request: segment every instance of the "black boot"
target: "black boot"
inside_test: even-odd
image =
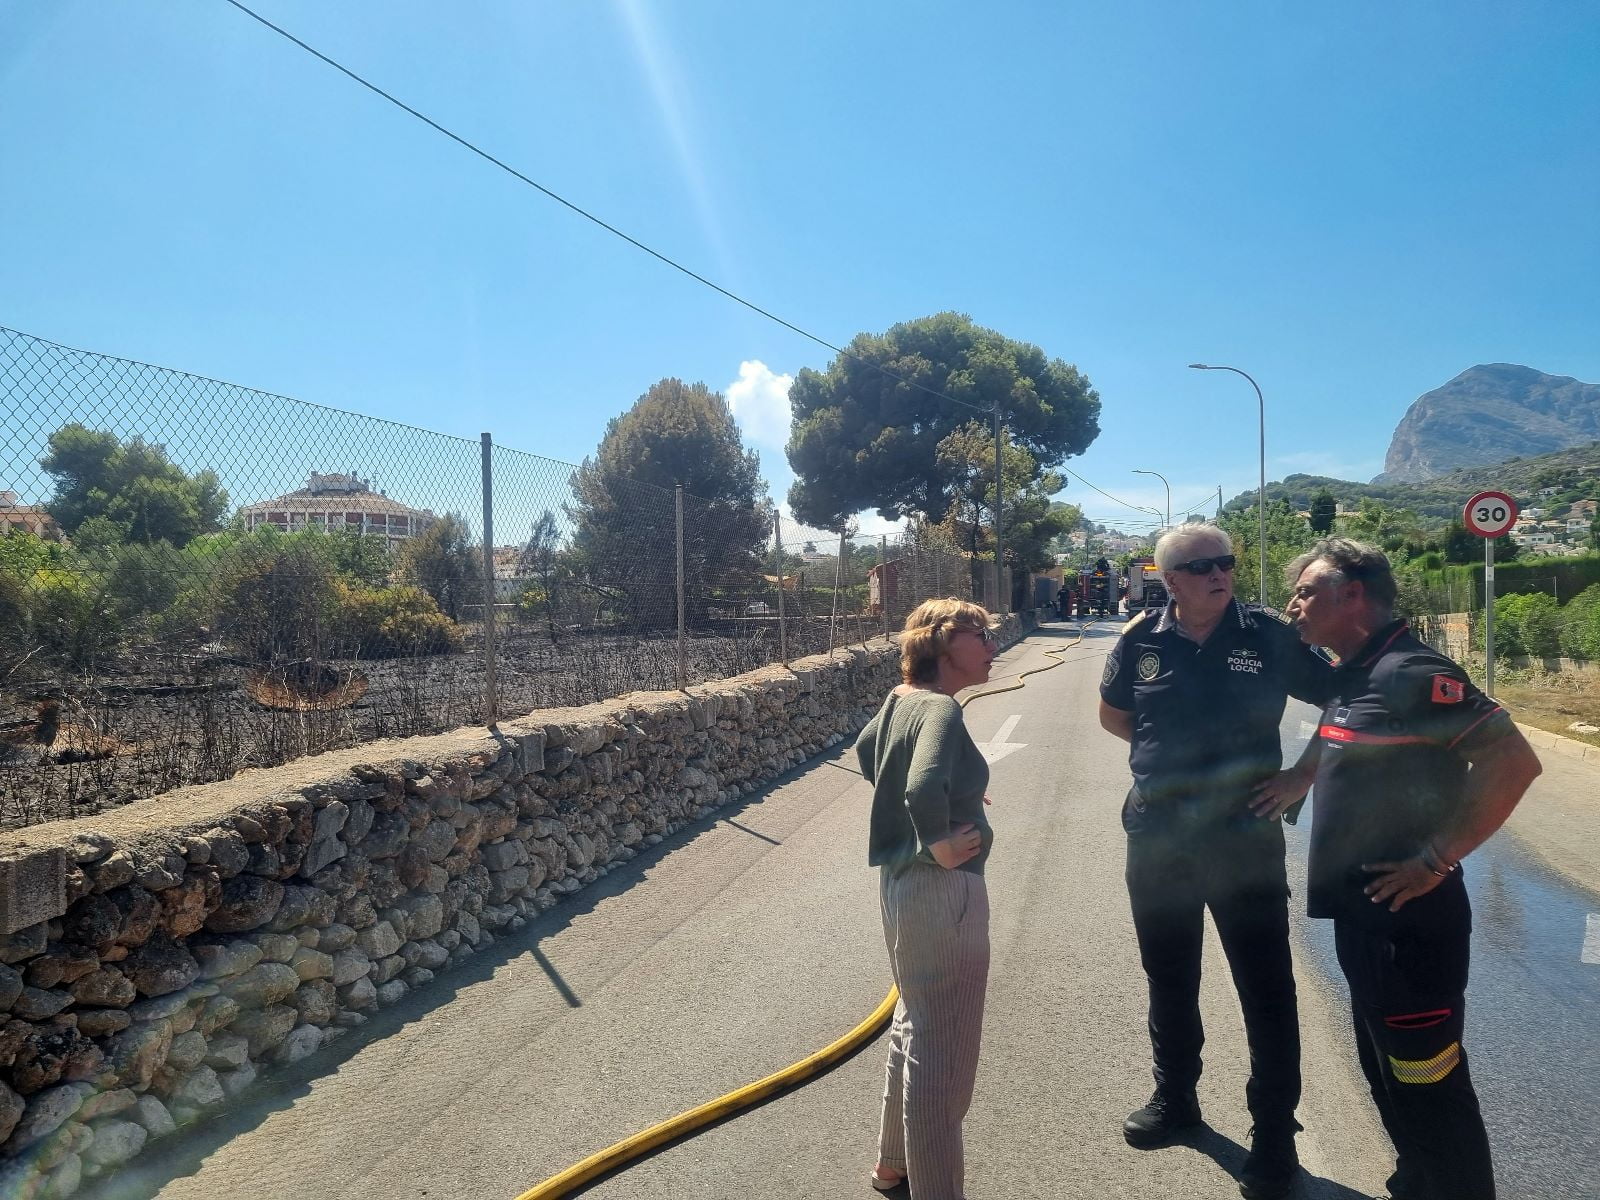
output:
[[[1151,1148],[1164,1144],[1182,1131],[1199,1124],[1201,1120],[1201,1111],[1194,1091],[1170,1092],[1158,1087],[1147,1104],[1129,1115],[1124,1124],[1124,1135],[1130,1145],[1140,1148]]]
[[[1243,1200],[1278,1200],[1289,1192],[1299,1172],[1299,1164],[1294,1137],[1303,1128],[1291,1118],[1256,1125],[1251,1131],[1251,1148],[1240,1175],[1239,1187]]]

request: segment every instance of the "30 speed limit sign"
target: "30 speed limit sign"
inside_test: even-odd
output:
[[[1497,538],[1509,531],[1517,519],[1518,509],[1515,501],[1508,494],[1498,491],[1486,491],[1473,496],[1466,506],[1464,512],[1464,523],[1471,532],[1484,538]]]

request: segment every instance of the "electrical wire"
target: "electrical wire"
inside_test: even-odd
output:
[[[864,365],[903,385],[970,410],[992,414],[995,408],[976,405],[905,377],[809,331],[722,286],[595,215],[443,125],[266,18],[238,0],[224,0],[228,4],[379,97],[536,191],[618,238],[713,291],[837,355]],[[1063,465],[1063,470],[1094,490],[1126,508],[1140,508],[1113,496]]]
[[[630,235],[530,177],[462,136],[456,133],[254,11],[238,0],[224,1],[373,93],[504,172],[641,251],[738,304],[839,355],[872,368],[895,381],[951,403],[980,412],[992,413],[994,409],[973,404],[900,375],[845,348],[838,346],[737,294]]]

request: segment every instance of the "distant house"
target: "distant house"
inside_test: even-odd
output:
[[[1539,489],[1538,495],[1542,497],[1554,496],[1560,489],[1552,486]]]
[[[1591,518],[1573,517],[1569,517],[1566,522],[1566,532],[1570,534],[1573,533],[1583,533],[1588,531],[1591,522]]]
[[[248,531],[270,525],[286,533],[312,528],[327,530],[350,527],[365,535],[382,537],[391,552],[404,542],[421,534],[438,519],[431,511],[411,508],[371,489],[370,481],[351,474],[311,474],[305,487],[270,500],[255,503],[240,509]]]
[[[1569,508],[1569,518],[1584,517],[1592,519],[1600,508],[1600,501],[1593,499],[1585,499],[1574,502]]]
[[[1522,511],[1522,516],[1530,520],[1538,520],[1544,517],[1545,514],[1543,509],[1538,507],[1528,507]]]
[[[0,491],[0,537],[13,531],[28,533],[51,540],[62,540],[61,531],[43,506],[22,503],[18,493],[8,489]]]

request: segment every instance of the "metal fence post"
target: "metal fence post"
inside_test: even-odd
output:
[[[836,565],[829,630],[830,636],[829,652],[830,658],[835,648],[835,631],[839,614],[841,576],[846,550],[846,543],[845,532],[841,528],[838,554]]]
[[[485,667],[484,695],[486,724],[492,728],[498,721],[497,660],[495,629],[495,586],[492,511],[493,500],[492,485],[492,435],[486,432],[481,435],[481,482],[483,521],[483,574],[484,595],[483,604]]]
[[[783,563],[782,564],[781,519],[779,512],[774,511],[773,525],[774,529],[774,549],[775,571],[777,582],[777,604],[779,628],[780,655],[783,666],[788,667],[785,620]]]
[[[880,534],[880,540],[878,562],[878,574],[880,610],[883,636],[887,639],[889,631],[888,604],[888,583],[886,561],[886,535]]]
[[[685,688],[685,567],[684,530],[684,490],[681,483],[675,487],[676,519],[676,587],[677,609],[677,658],[676,675],[678,691]]]

